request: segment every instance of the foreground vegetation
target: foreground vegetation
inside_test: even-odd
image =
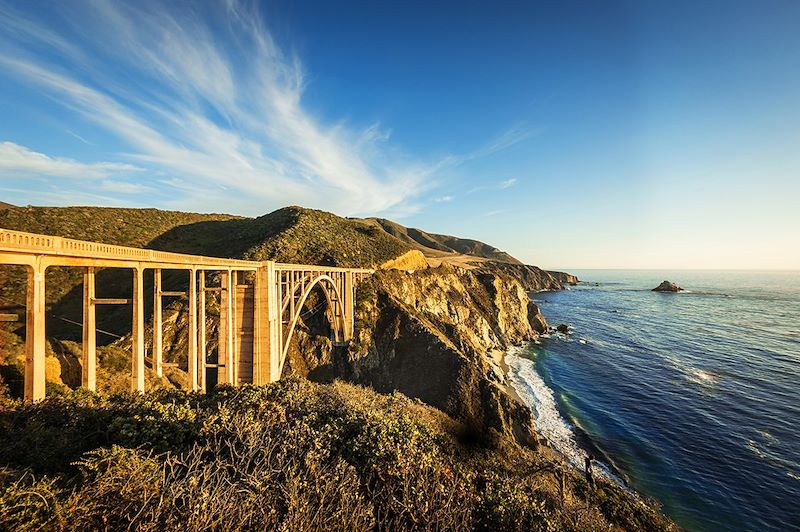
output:
[[[591,490],[581,476],[549,454],[522,448],[501,436],[476,434],[438,411],[398,394],[386,395],[342,383],[322,385],[299,379],[288,379],[264,387],[220,388],[206,396],[166,389],[142,395],[101,396],[81,390],[31,405],[0,398],[0,530],[77,529],[197,530],[204,529],[357,530],[427,529],[432,530],[600,530],[604,529],[657,530],[671,526],[656,510],[609,483]]]

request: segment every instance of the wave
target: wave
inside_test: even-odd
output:
[[[708,388],[712,388],[717,385],[723,372],[714,371],[709,369],[694,367],[687,362],[671,355],[663,357],[665,361],[677,371],[686,381]]]
[[[505,361],[509,369],[509,378],[514,389],[534,414],[534,418],[536,430],[540,435],[546,438],[551,446],[565,457],[574,466],[582,470],[587,453],[579,443],[576,434],[577,427],[562,416],[558,408],[553,390],[549,388],[537,371],[533,361],[520,355],[525,351],[525,347],[516,347],[508,350]],[[623,486],[627,484],[618,476],[614,474],[608,466],[600,461],[595,461],[596,471]],[[587,439],[589,435],[581,431]]]
[[[796,480],[800,480],[800,464],[786,459],[779,455],[779,451],[774,448],[780,447],[778,439],[768,432],[763,430],[759,430],[760,435],[762,436],[763,442],[758,442],[752,439],[748,439],[744,446],[753,453],[756,457],[765,462],[769,463],[785,472],[787,476]]]

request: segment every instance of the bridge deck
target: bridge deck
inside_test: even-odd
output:
[[[184,296],[188,299],[188,371],[192,389],[205,390],[206,369],[213,366],[218,370],[218,380],[236,385],[249,382],[259,384],[279,379],[291,339],[306,299],[313,287],[320,286],[327,300],[334,341],[339,345],[353,336],[355,285],[374,271],[369,269],[293,264],[202,256],[114,245],[10,230],[0,228],[0,265],[20,265],[28,268],[26,326],[25,398],[32,400],[43,399],[45,387],[45,273],[50,266],[84,267],[82,382],[86,388],[95,389],[96,344],[95,307],[104,304],[130,304],[133,310],[132,337],[132,390],[144,391],[144,365],[147,360],[160,377],[165,365],[163,361],[161,298]],[[133,293],[128,297],[102,299],[94,297],[97,268],[127,268],[133,271]],[[207,293],[220,296],[219,348],[216,361],[209,361],[206,346],[205,304]],[[145,359],[144,320],[144,270],[153,270],[154,299],[152,356]],[[163,291],[161,285],[161,269],[188,271],[188,287],[186,291]],[[205,287],[205,271],[223,271],[220,287]],[[256,272],[250,289],[239,290],[239,272]]]

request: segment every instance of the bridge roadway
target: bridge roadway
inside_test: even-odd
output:
[[[132,361],[131,390],[142,392],[145,388],[145,362],[159,375],[163,376],[163,297],[186,297],[188,301],[187,369],[192,390],[207,390],[207,372],[216,370],[217,383],[246,384],[263,384],[280,378],[291,340],[307,299],[315,287],[321,287],[326,299],[334,344],[343,345],[352,338],[355,289],[358,282],[372,274],[374,270],[218,258],[127,247],[0,229],[0,265],[24,266],[28,272],[25,310],[26,352],[24,379],[25,400],[40,400],[45,394],[46,313],[45,272],[52,267],[83,267],[82,387],[96,389],[96,306],[101,305],[132,305]],[[96,271],[101,268],[130,269],[133,277],[132,293],[119,298],[96,298]],[[207,349],[207,326],[206,301],[208,297],[219,297],[218,351],[215,361]],[[151,270],[153,279],[153,312],[150,357],[146,357],[144,300],[145,272]],[[179,270],[187,273],[186,291],[163,291],[161,272],[165,270]],[[219,284],[207,285],[207,272],[218,272]]]

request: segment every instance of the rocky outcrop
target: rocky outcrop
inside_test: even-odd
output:
[[[487,262],[482,264],[478,271],[483,272],[497,274],[513,278],[519,282],[525,290],[530,291],[557,290],[562,290],[564,287],[563,283],[553,274],[535,266],[530,265],[514,264],[495,262]]]
[[[664,292],[678,292],[684,290],[675,283],[665,280],[658,286],[651,291]]]
[[[534,445],[535,437],[530,409],[510,397],[504,390],[504,377],[491,354],[523,341],[535,339],[547,325],[537,306],[529,300],[525,288],[514,279],[494,273],[469,271],[445,265],[438,268],[415,272],[381,272],[359,287],[356,336],[347,353],[344,378],[387,392],[396,390],[434,406],[484,432],[487,427],[512,435],[521,443]]]
[[[424,255],[420,250],[411,250],[396,258],[388,261],[387,261],[380,265],[380,269],[388,269],[411,270],[426,269],[428,264]]]
[[[565,272],[553,271],[547,271],[547,273],[551,275],[563,285],[576,285],[580,282],[577,276]]]

